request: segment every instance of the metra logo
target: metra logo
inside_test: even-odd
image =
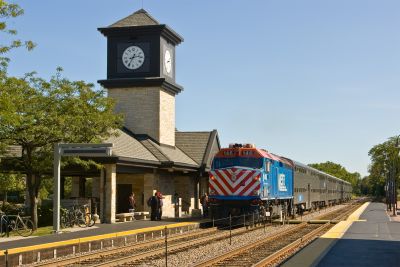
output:
[[[286,192],[287,190],[286,184],[285,181],[285,174],[279,174],[278,179],[278,189],[279,191],[283,191]]]
[[[231,177],[231,179],[234,183],[237,179],[236,175],[234,172]]]

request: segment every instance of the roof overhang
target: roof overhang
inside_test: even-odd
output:
[[[179,85],[168,82],[165,78],[153,78],[149,77],[151,78],[118,78],[114,79],[98,80],[98,81],[104,88],[109,89],[125,87],[134,86],[158,86],[162,88],[168,92],[173,94],[175,95],[183,91],[183,87]]]

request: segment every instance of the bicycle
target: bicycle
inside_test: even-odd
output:
[[[8,237],[9,228],[9,224],[8,220],[7,215],[4,214],[6,213],[0,212],[0,237],[4,237],[7,234]]]
[[[61,209],[61,213],[60,224],[61,228],[73,227],[76,225],[83,228],[88,226],[90,221],[91,221],[87,213],[86,215],[84,211],[82,211],[82,207],[79,207],[75,205],[70,209]]]
[[[94,214],[93,214],[90,212],[85,212],[89,209],[89,205],[88,204],[84,204],[86,205],[81,206],[81,211],[83,210],[84,215],[85,213],[85,221],[87,226],[90,227],[94,226],[95,224]]]
[[[1,215],[0,224],[0,236],[2,237],[9,233],[13,231],[15,231],[21,236],[26,237],[30,236],[33,232],[33,222],[27,217],[22,217],[21,218],[20,213],[19,211],[17,215],[9,215],[3,214]]]

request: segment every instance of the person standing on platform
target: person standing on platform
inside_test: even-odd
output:
[[[200,200],[201,205],[202,203],[203,213],[203,217],[206,218],[208,217],[208,206],[209,202],[208,195],[209,194],[205,193],[204,194]]]
[[[136,207],[136,202],[134,193],[132,192],[129,196],[128,201],[129,199],[129,213],[132,213],[132,220],[135,220],[134,215],[134,214]]]
[[[157,192],[153,195],[155,196],[150,197],[149,201],[148,199],[148,204],[151,208],[151,221],[153,221],[157,220],[158,216],[159,208],[159,201],[157,196]]]
[[[158,209],[158,213],[157,220],[161,220],[162,214],[163,200],[163,196],[161,192],[159,191],[158,190],[156,194],[158,201],[159,204]]]
[[[136,209],[136,205],[135,194],[132,192],[129,196],[129,212],[133,212]],[[133,211],[131,211],[132,209]]]

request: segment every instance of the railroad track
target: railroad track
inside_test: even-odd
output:
[[[108,266],[134,266],[141,265],[144,261],[148,261],[165,257],[165,244],[160,243],[157,248],[150,249],[146,249],[140,252],[132,249],[121,253],[109,255],[102,257],[79,262],[81,266],[89,266],[93,267]],[[192,237],[188,240],[181,240],[177,242],[172,242],[168,238],[168,254],[172,254],[191,249],[214,242],[228,239],[230,235],[228,231],[220,231],[222,232],[209,233],[204,236]],[[239,235],[242,235],[249,232],[249,229],[242,228],[232,230],[232,237]],[[262,228],[262,226],[251,228],[250,231]],[[288,227],[294,228],[295,226]],[[160,241],[164,242],[166,241],[162,240]]]
[[[76,255],[73,257],[61,258],[57,260],[43,261],[34,265],[36,267],[65,266],[74,266],[78,265],[83,266],[90,266],[95,265],[100,262],[109,260],[110,258],[121,257],[126,256],[127,253],[141,253],[158,248],[161,246],[164,246],[165,238],[158,238],[153,240],[129,244],[123,247],[115,247],[110,249],[94,251],[80,255]],[[210,228],[182,234],[177,234],[171,235],[168,239],[168,243],[173,244],[183,242],[194,239],[212,235],[217,232],[217,228],[213,227],[215,228]]]
[[[121,266],[121,265],[132,261],[137,262],[146,259],[156,258],[165,254],[165,238],[160,238],[150,241],[130,244],[133,246],[116,247],[112,249],[103,250],[99,251],[95,251],[69,258],[62,258],[55,261],[48,261],[35,264],[35,267],[66,266]],[[229,233],[226,231],[218,231],[217,228],[210,228],[194,232],[171,236],[168,237],[168,253],[174,253],[212,242],[229,238]],[[244,227],[232,230],[232,237],[249,232],[249,230]],[[251,228],[250,231],[261,228],[262,226]]]
[[[106,250],[92,252],[87,254],[77,255],[73,258],[66,258],[56,261],[42,262],[34,266],[38,266],[97,266],[135,266],[155,259],[159,259],[165,257],[165,238],[160,238],[155,240],[131,244],[131,246],[120,247]],[[204,230],[168,237],[168,255],[180,252],[185,251],[214,242],[229,239],[229,231],[217,231],[215,227]],[[307,233],[319,228],[319,225],[308,225],[303,222],[301,231],[299,231],[299,225],[286,226],[288,231],[293,231],[293,236],[301,237],[303,234],[303,240]],[[250,231],[244,228],[240,228],[232,230],[232,237],[245,234]],[[342,210],[338,211],[332,211],[329,213],[332,218],[337,217],[339,214],[344,215]],[[329,219],[328,215],[321,215],[316,219]],[[256,230],[265,226],[261,225],[260,226],[249,229]],[[296,239],[292,238],[288,244]],[[285,236],[289,233],[285,231]],[[278,239],[280,234],[276,234]],[[274,251],[279,249],[277,246]]]
[[[213,258],[196,265],[196,267],[215,266],[274,266],[280,263],[285,259],[313,240],[332,226],[329,220],[339,220],[346,218],[360,206],[360,204],[355,204],[344,208],[319,217],[320,220],[327,220],[329,221],[323,224],[312,224],[302,223],[294,228],[284,232],[278,233],[267,238],[238,248],[227,253]]]
[[[311,238],[330,227],[330,223],[326,223],[322,228],[321,225],[302,223],[303,224],[289,226],[284,233],[285,237],[290,236],[290,239],[286,239],[286,243],[283,244],[282,233],[277,233],[269,237],[268,240],[271,240],[270,244],[258,250],[264,252],[259,255],[260,260],[265,258],[265,252],[268,248],[272,254],[281,248],[298,240],[302,241]],[[149,262],[165,257],[165,247],[155,250],[146,252],[139,254],[126,256],[103,262],[93,266],[140,266]],[[228,239],[229,237],[226,232],[214,236],[197,239],[189,243],[180,243],[172,246],[168,246],[168,253],[169,255],[188,250],[204,245],[221,240]],[[240,251],[238,256],[230,261],[222,263],[222,266],[252,266],[248,263],[254,260],[254,255],[250,255],[243,263],[242,260],[245,259],[243,251]],[[341,217],[353,210],[353,208],[346,212],[341,209],[340,211],[334,211],[330,212],[332,218],[337,218],[339,213]],[[234,236],[249,232],[245,229],[237,229],[233,235]],[[211,264],[207,264],[204,266],[218,266],[218,259],[217,262],[211,262]],[[253,244],[253,246],[259,245],[262,241]],[[319,217],[329,218],[327,214]],[[256,227],[253,229],[258,229],[262,227]],[[276,243],[280,244],[279,246],[275,245]]]

